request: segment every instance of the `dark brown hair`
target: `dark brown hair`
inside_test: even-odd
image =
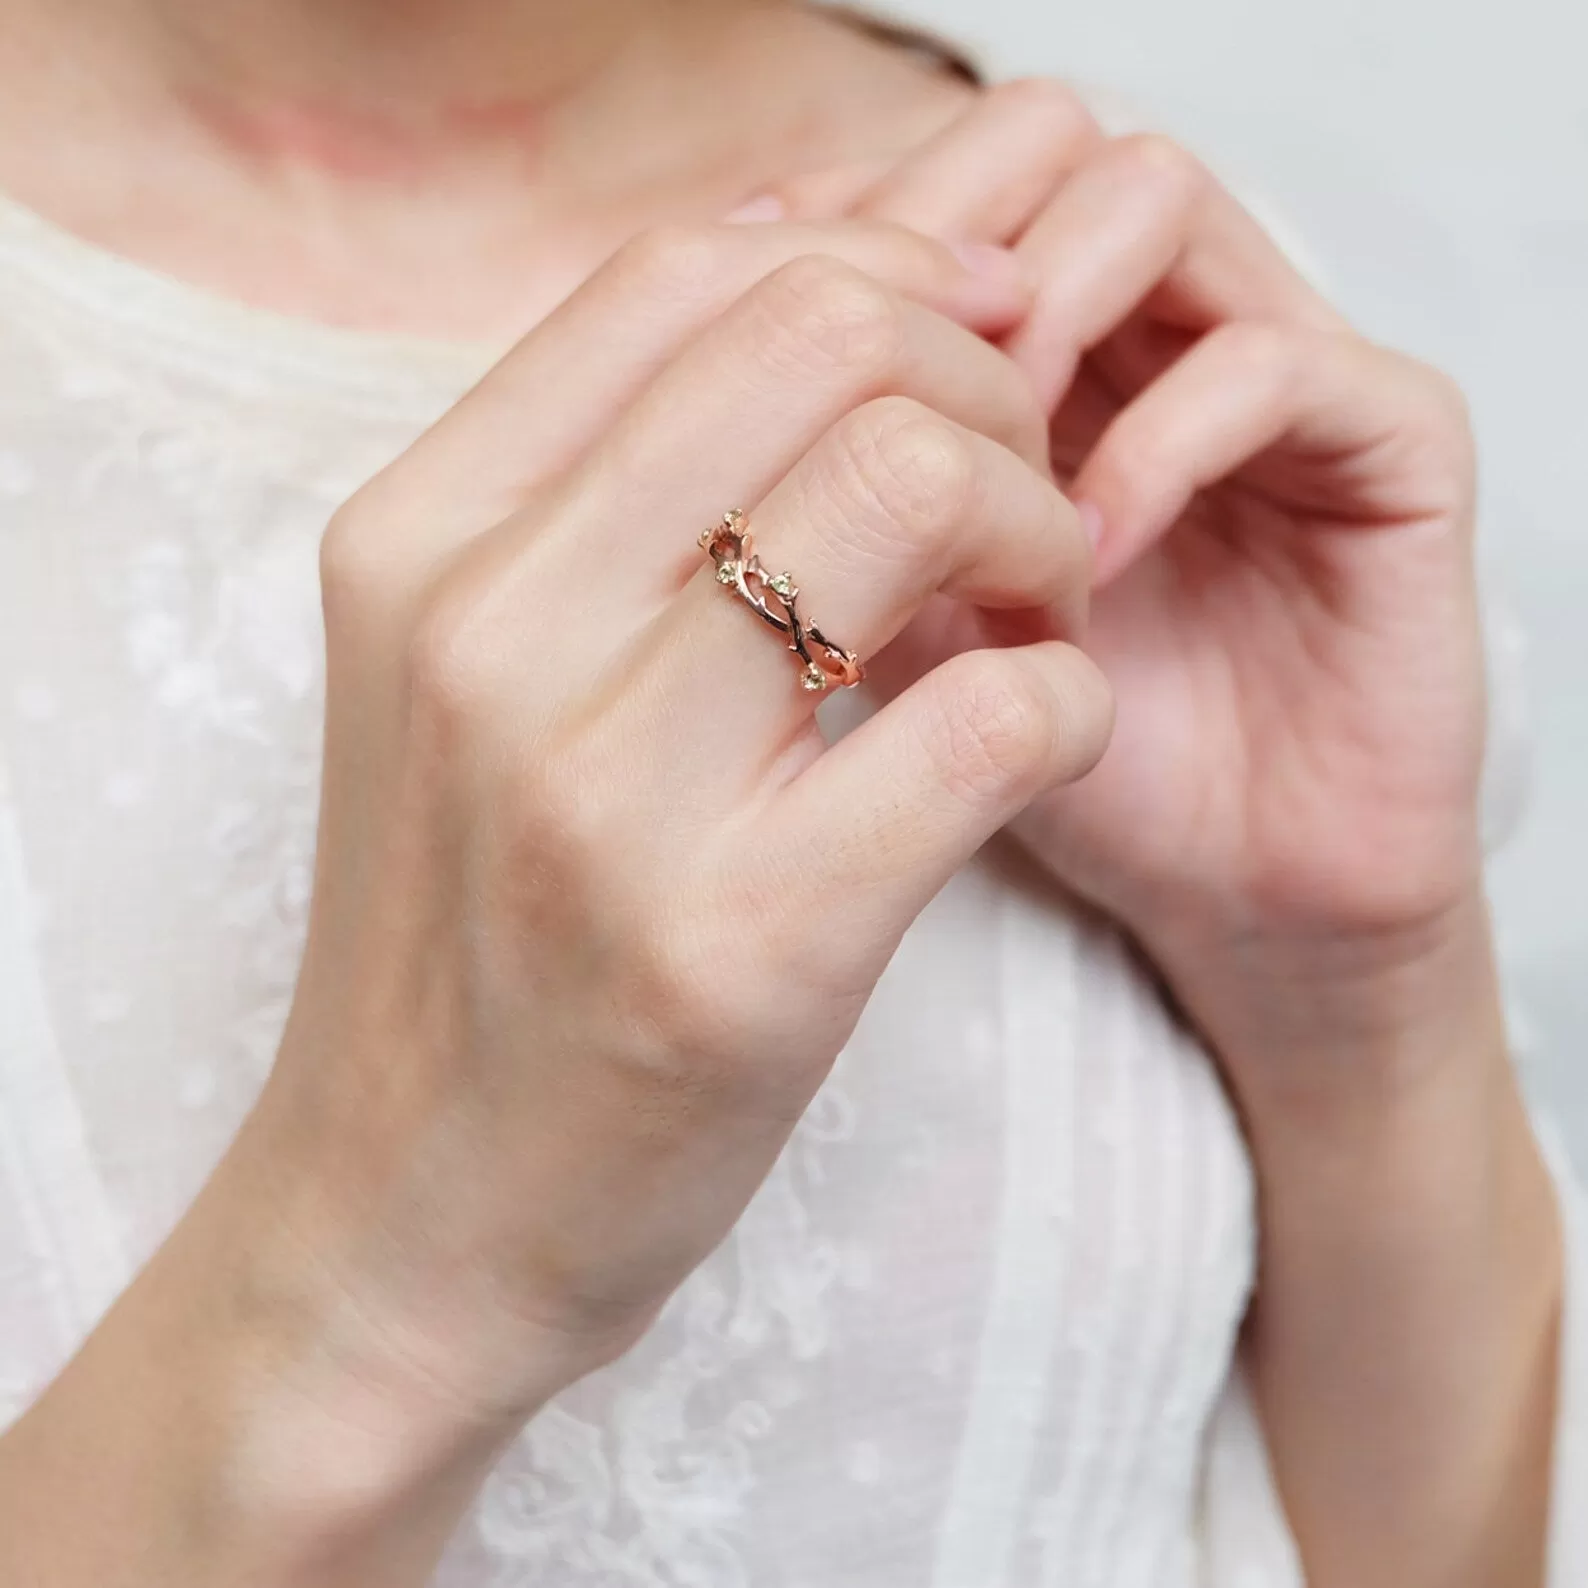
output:
[[[824,9],[865,34],[886,44],[914,53],[938,68],[971,84],[982,86],[985,81],[984,74],[968,50],[928,30],[855,6],[839,3],[824,5]]]

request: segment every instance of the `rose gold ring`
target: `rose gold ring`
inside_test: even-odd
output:
[[[788,571],[767,576],[752,548],[744,512],[736,509],[725,513],[721,521],[702,532],[698,542],[715,563],[717,582],[734,590],[767,623],[789,637],[789,648],[804,665],[800,675],[801,687],[812,692],[826,691],[830,686],[851,687],[863,680],[866,670],[854,654],[830,642],[814,624],[803,621],[795,611],[799,591]],[[782,607],[781,616],[769,606],[768,594]]]

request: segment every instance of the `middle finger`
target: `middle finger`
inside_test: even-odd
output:
[[[604,437],[578,474],[572,510],[559,526],[560,544],[545,551],[584,559],[591,543],[616,524],[647,524],[648,533],[632,537],[603,586],[603,596],[654,606],[671,598],[697,569],[699,531],[729,508],[758,502],[835,423],[863,404],[887,396],[907,397],[1010,449],[1039,470],[1048,468],[1047,421],[1028,380],[1007,356],[975,334],[835,259],[812,256],[786,266],[755,287],[665,369]]]

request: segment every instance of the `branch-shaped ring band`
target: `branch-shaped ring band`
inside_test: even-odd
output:
[[[833,686],[850,687],[862,681],[866,670],[854,654],[830,642],[817,626],[802,619],[795,610],[799,591],[790,573],[766,574],[751,546],[751,539],[744,512],[736,509],[725,513],[721,521],[702,532],[698,544],[713,558],[718,583],[735,591],[764,621],[788,637],[788,646],[803,665],[800,675],[801,687],[817,693]],[[770,601],[775,601],[782,611],[774,611]]]

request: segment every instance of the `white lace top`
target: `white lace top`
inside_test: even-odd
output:
[[[629,1357],[560,1397],[526,1432],[488,1484],[441,1570],[445,1588],[1291,1588],[1300,1581],[1231,1351],[1253,1274],[1253,1189],[1242,1142],[1209,1060],[1175,1028],[1110,931],[1071,917],[1039,882],[988,851],[955,879],[909,933],[832,1077],[745,1218]],[[230,305],[106,255],[0,202],[0,1421],[29,1401],[178,1217],[247,1109],[270,1064],[294,980],[310,880],[322,687],[315,542],[331,510],[472,382],[492,350],[402,342],[310,326]],[[1556,1588],[1588,1584],[1585,1324],[1573,1304],[1560,1440]],[[864,687],[822,707],[833,734],[868,709]],[[1582,1219],[1572,1201],[1574,1295],[1587,1271]]]

